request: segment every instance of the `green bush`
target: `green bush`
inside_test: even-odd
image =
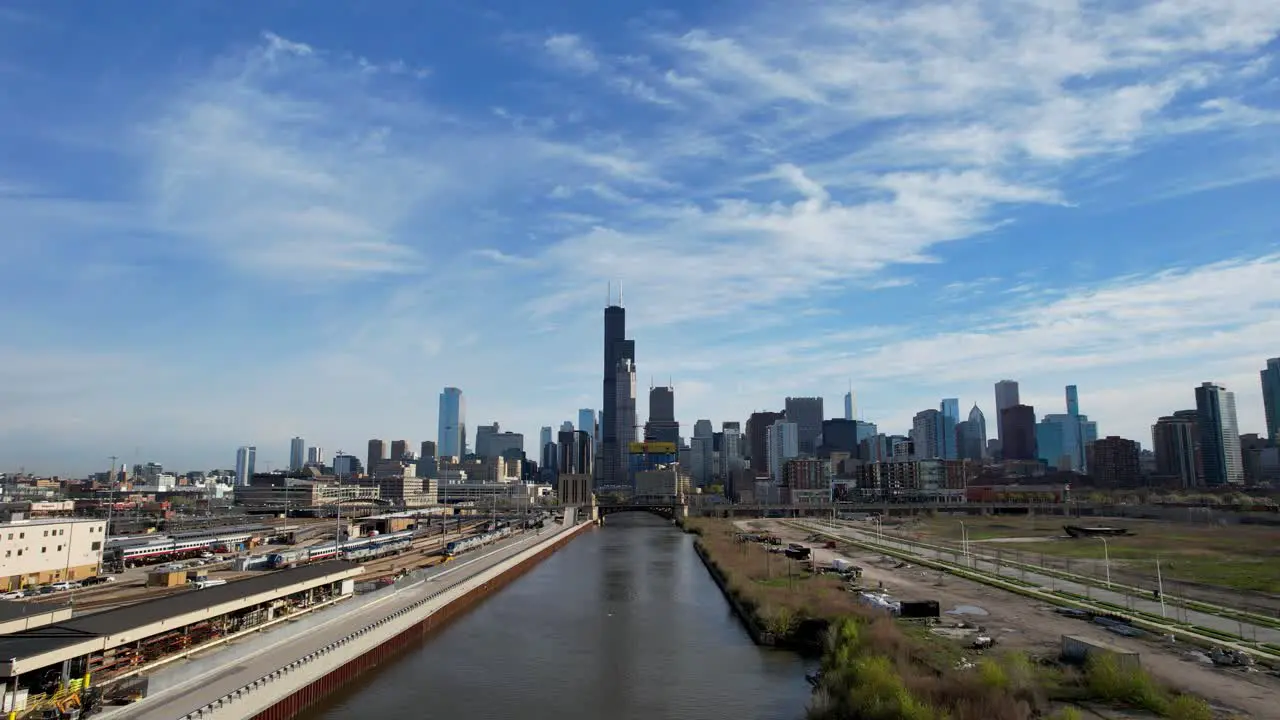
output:
[[[1178,695],[1172,699],[1168,706],[1167,716],[1173,720],[1212,720],[1214,715],[1206,702],[1200,698],[1188,695]]]
[[[1137,664],[1121,663],[1115,656],[1108,653],[1096,653],[1091,655],[1086,665],[1086,681],[1090,690],[1101,699],[1145,709],[1160,715],[1167,715],[1170,705],[1169,697]]]

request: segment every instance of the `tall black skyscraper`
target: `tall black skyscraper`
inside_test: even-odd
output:
[[[666,386],[651,387],[649,398],[649,414],[645,429],[645,442],[667,442],[679,444],[679,435],[680,427],[674,416],[674,391],[672,387]]]
[[[604,342],[604,368],[603,391],[600,433],[601,439],[601,462],[600,483],[604,485],[620,485],[626,482],[626,448],[619,448],[617,401],[617,365],[621,359],[635,360],[634,341],[626,339],[625,310],[619,305],[610,305],[605,309]]]

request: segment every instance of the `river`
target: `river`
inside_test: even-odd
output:
[[[760,649],[751,642],[693,550],[692,538],[655,517],[637,512],[610,516],[608,525],[579,537],[422,644],[309,712],[305,720],[346,720],[370,718],[501,720],[792,720],[802,719],[809,697],[804,661],[789,652]]]

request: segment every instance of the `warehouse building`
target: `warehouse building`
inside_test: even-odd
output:
[[[243,635],[352,595],[355,577],[363,571],[362,565],[334,560],[266,574],[213,587],[181,593],[106,611],[70,617],[49,617],[45,624],[0,637],[0,691],[28,711],[39,710],[50,702],[92,685],[100,687],[145,671],[150,665]]]
[[[0,591],[8,591],[55,582],[80,580],[100,574],[106,527],[105,521],[99,519],[51,518],[47,519],[23,519],[0,524]]]

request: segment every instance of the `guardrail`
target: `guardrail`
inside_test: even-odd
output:
[[[400,618],[462,585],[475,579],[475,575],[455,581],[401,609],[324,646],[222,696],[180,717],[179,720],[196,720],[216,711],[242,698],[339,649],[396,619]],[[575,526],[566,526],[555,535],[571,531]]]

